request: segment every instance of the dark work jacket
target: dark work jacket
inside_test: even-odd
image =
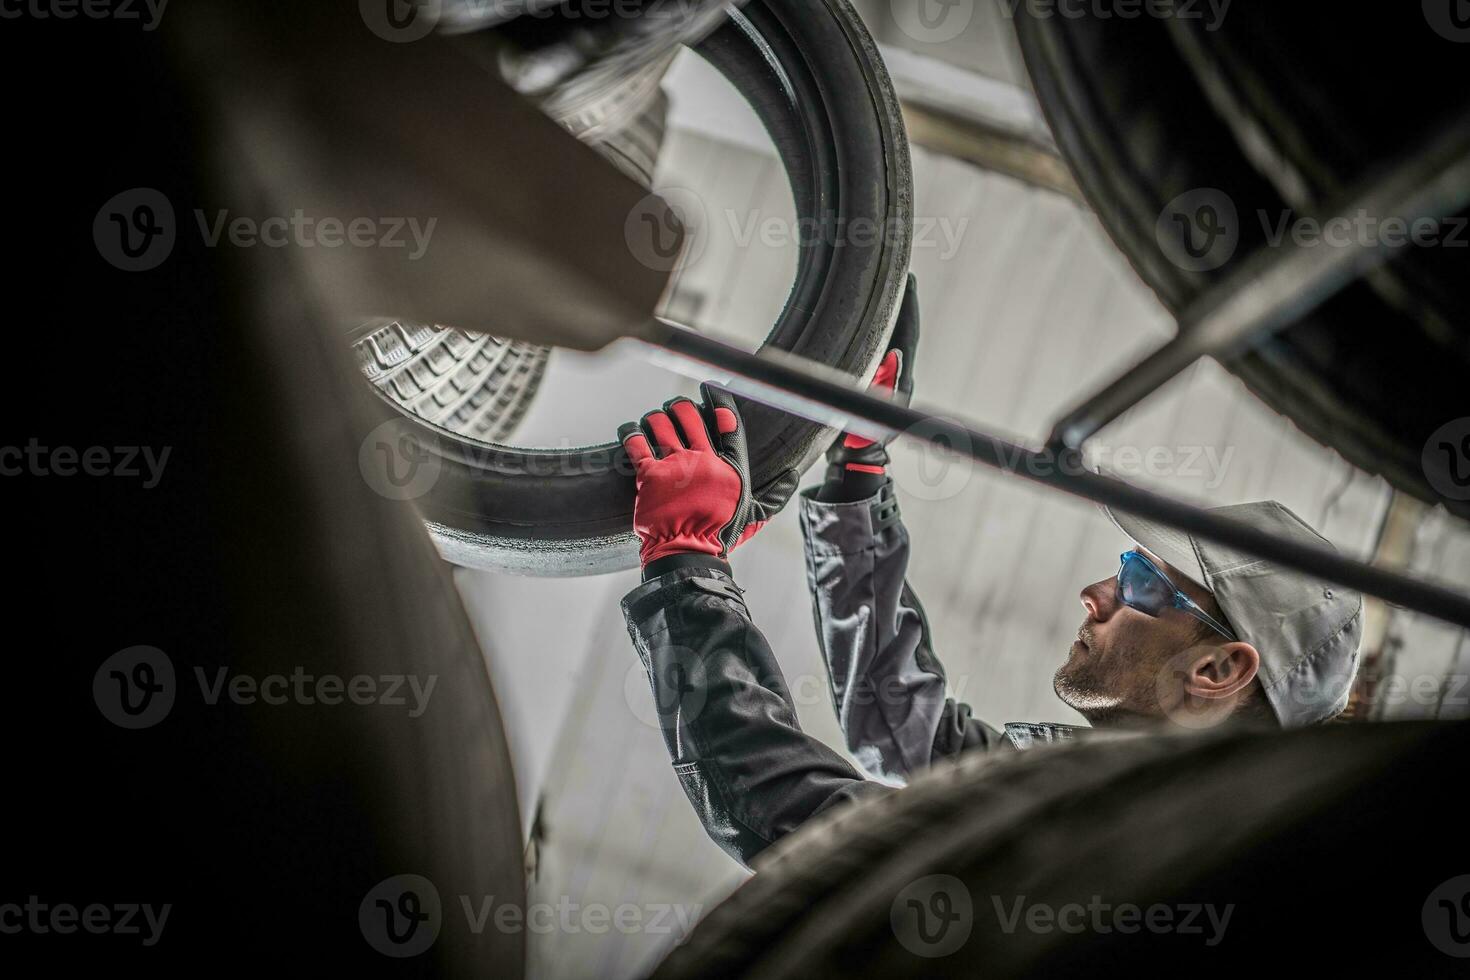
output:
[[[728,573],[715,567],[685,567],[649,579],[626,596],[622,605],[630,636],[648,674],[665,742],[683,788],[712,838],[742,864],[813,816],[849,800],[895,790],[893,786],[867,779],[830,747],[802,731],[776,657],[750,617],[742,592]],[[1086,729],[1038,723],[1011,723],[998,730],[971,716],[970,707],[946,697],[944,670],[932,652],[924,612],[905,581],[909,544],[889,485],[872,499],[850,504],[820,503],[807,491],[799,504],[815,616],[837,715],[851,753],[872,776],[898,784],[935,761],[972,749],[1027,748],[1037,743],[1067,740]]]

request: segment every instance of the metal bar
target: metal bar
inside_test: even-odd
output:
[[[709,366],[728,372],[731,390],[794,414],[876,436],[895,434],[915,437],[1048,487],[1161,522],[1328,582],[1345,586],[1470,629],[1470,596],[1349,558],[1327,548],[1282,540],[1262,531],[1083,468],[1077,451],[1049,449],[1037,452],[957,423],[867,395],[842,374],[781,353],[754,354],[687,328],[664,322],[662,336],[652,343],[675,356],[671,365],[692,377],[709,377]]]
[[[1393,249],[1380,234],[1344,246],[1284,244],[1285,254],[1267,247],[1250,256],[1239,271],[1206,291],[1180,314],[1177,336],[1058,420],[1047,442],[1074,449],[1203,355],[1227,356],[1293,323],[1369,271],[1387,261]],[[1417,148],[1398,166],[1336,213],[1336,220],[1352,222],[1355,215],[1402,218],[1409,226],[1421,219],[1437,220],[1456,213],[1470,200],[1470,116],[1463,116],[1426,145]]]

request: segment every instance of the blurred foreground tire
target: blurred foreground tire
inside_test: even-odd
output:
[[[902,791],[842,810],[782,841],[759,861],[756,875],[706,917],[654,974],[660,980],[702,977],[796,978],[1158,976],[1170,969],[1207,976],[1248,975],[1269,963],[1272,972],[1335,975],[1462,976],[1470,946],[1470,898],[1452,895],[1458,922],[1432,898],[1470,870],[1463,847],[1456,773],[1470,744],[1470,728],[1462,724],[1388,724],[1332,727],[1277,736],[1247,735],[1100,742],[1010,756],[974,756],[935,770]],[[1127,932],[1119,907],[1166,906],[1151,929],[1140,912]]]
[[[0,446],[39,447],[1,482],[8,516],[9,707],[0,716],[0,737],[15,750],[7,762],[0,906],[72,907],[72,921],[6,915],[0,942],[8,973],[139,972],[155,975],[521,976],[524,935],[467,918],[465,910],[523,902],[522,842],[509,756],[486,666],[452,584],[413,510],[364,476],[372,394],[357,376],[341,337],[290,277],[284,250],[207,244],[195,212],[258,219],[257,202],[223,194],[201,152],[203,128],[164,51],[172,20],[149,32],[123,19],[7,19],[0,73],[15,86],[58,58],[88,64],[17,103],[8,122],[34,153],[25,192],[7,202],[17,230],[2,243],[13,305],[27,326],[9,350],[28,369],[5,388]],[[152,265],[126,268],[129,241]],[[139,907],[166,916],[153,930]]]

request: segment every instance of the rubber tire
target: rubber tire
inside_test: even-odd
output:
[[[528,410],[546,372],[550,348],[442,326],[381,319],[362,324],[349,338],[362,374],[381,396],[397,404],[400,410],[455,433],[485,442],[503,442],[509,439]],[[626,128],[603,132],[592,146],[630,177],[650,186],[665,131],[667,99],[660,89],[646,107]]]
[[[900,107],[873,40],[845,0],[761,0],[748,4],[696,48],[749,99],[775,143],[790,178],[797,215],[833,221],[866,218],[892,231],[874,245],[833,247],[826,236],[816,236],[802,247],[795,285],[765,346],[793,352],[860,378],[872,369],[892,328],[908,268],[913,184]],[[637,566],[637,543],[631,529],[634,486],[629,463],[615,443],[567,450],[526,449],[476,442],[395,413],[422,456],[434,458],[439,476],[417,502],[445,558],[463,565],[539,575],[593,574]],[[759,486],[784,470],[807,468],[832,436],[831,430],[755,403],[741,403],[749,426],[754,486]]]
[[[106,100],[82,74],[61,76],[10,115],[18,132],[52,134],[35,148],[36,173],[12,212],[31,232],[4,247],[13,307],[28,328],[12,338],[15,356],[39,369],[17,374],[4,415],[49,445],[110,447],[108,473],[8,477],[6,552],[26,571],[9,582],[16,681],[0,727],[9,755],[4,902],[134,904],[127,927],[99,936],[91,923],[5,936],[6,960],[73,976],[114,972],[177,975],[287,973],[420,976],[522,976],[525,935],[492,928],[469,932],[457,896],[519,903],[525,892],[517,798],[500,716],[483,656],[450,578],[412,509],[371,491],[358,467],[372,397],[354,371],[340,333],[291,278],[289,250],[212,248],[184,227],[193,208],[224,200],[246,209],[253,196],[232,194],[207,175],[239,174],[231,160],[210,159],[206,137],[219,127],[176,73],[179,18],[142,32],[133,21],[94,21],[80,32],[25,18],[5,24],[0,73],[12,87],[58,59],[77,57],[110,79]],[[428,877],[441,893],[444,926],[432,948],[411,959],[389,959],[370,946],[359,926],[359,907],[374,884],[404,872]],[[173,203],[180,225],[173,249],[158,268],[131,273],[111,266],[90,232],[100,207],[121,188],[153,187]],[[113,652],[153,645],[172,662],[174,700],[164,716],[131,731],[111,722],[94,685]],[[391,696],[382,677],[437,679],[419,714],[407,683]],[[354,704],[346,681],[367,676],[386,702]],[[135,903],[170,907],[155,943]],[[111,447],[142,447],[167,456],[154,482],[140,452],[114,453]],[[307,700],[264,679],[304,674]],[[96,146],[129,147],[113,168],[96,166]],[[70,394],[58,398],[52,367],[65,361]],[[314,682],[330,675],[345,682],[334,694]],[[262,682],[254,692],[234,687],[237,677]]]
[[[654,973],[654,980],[697,978],[785,978],[990,977],[1161,975],[1181,962],[1208,976],[1240,976],[1268,960],[1276,971],[1332,975],[1460,976],[1461,963],[1431,946],[1420,921],[1420,905],[1438,884],[1468,870],[1445,850],[1462,835],[1453,778],[1470,744],[1470,725],[1442,724],[1333,725],[1294,733],[1144,739],[1086,743],[1021,753],[978,753],[933,770],[904,790],[840,809],[780,842],[757,862],[757,874],[705,917]],[[1199,936],[1027,930],[1005,932],[991,903],[997,896],[1009,910],[1019,898],[1055,909],[1099,896],[1108,904],[1207,903],[1236,906],[1222,943],[1206,948]],[[960,947],[944,956],[920,956],[899,941],[891,917],[909,885],[931,875],[952,875],[972,897],[973,929]]]
[[[1059,147],[1106,230],[1167,308],[1177,313],[1268,242],[1256,213],[1319,213],[1470,107],[1464,76],[1470,65],[1470,48],[1441,40],[1427,25],[1419,4],[1408,3],[1371,18],[1333,20],[1330,31],[1317,12],[1280,4],[1235,5],[1216,31],[1188,18],[1037,17],[1019,8],[1016,27],[1031,79]],[[1357,465],[1420,497],[1470,518],[1470,501],[1446,498],[1426,479],[1425,444],[1439,427],[1465,414],[1464,379],[1470,367],[1470,299],[1462,249],[1406,249],[1388,266],[1349,287],[1283,332],[1224,363],[1266,402]],[[1214,271],[1189,272],[1168,262],[1155,237],[1155,221],[1176,196],[1197,188],[1215,188],[1234,200],[1241,238],[1233,259]],[[1360,58],[1373,51],[1374,71],[1364,73]],[[1385,85],[1384,79],[1413,79],[1410,85]]]
[[[352,345],[360,370],[381,396],[392,400],[405,411],[464,436],[491,441],[507,439],[526,412],[545,372],[549,348],[452,328],[399,321],[363,325]]]

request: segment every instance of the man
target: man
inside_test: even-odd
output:
[[[636,472],[635,528],[642,544],[644,582],[622,601],[628,629],[649,676],[674,769],[712,838],[745,864],[771,843],[840,802],[892,789],[864,778],[833,750],[802,732],[774,654],[753,623],[726,559],[779,507],[790,482],[751,493],[742,423],[731,394],[707,384],[701,387],[702,406],[681,398],[618,431]],[[1080,590],[1086,618],[1053,684],[1057,694],[1099,730],[1189,729],[1221,724],[1288,727],[1322,722],[1344,708],[1356,665],[1362,597],[1130,515],[1109,515],[1137,545],[1123,556],[1118,572]],[[1044,723],[1011,723],[997,730],[945,695],[945,673],[932,651],[922,608],[904,580],[909,550],[882,445],[848,433],[832,444],[825,482],[802,495],[800,514],[818,628],[838,716],[852,754],[869,773],[893,783],[967,749],[1018,749],[1073,738],[1092,729]],[[873,385],[899,399],[909,397],[918,330],[917,297],[911,276],[892,344]],[[1285,537],[1324,540],[1275,501],[1219,508],[1222,513]]]

